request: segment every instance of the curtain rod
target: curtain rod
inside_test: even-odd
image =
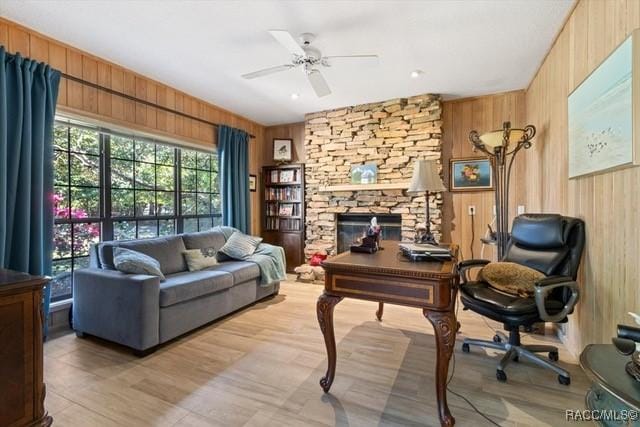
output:
[[[212,122],[166,107],[118,91],[112,89],[65,73],[60,74],[64,78],[108,93],[114,95],[139,103],[170,113],[201,122],[216,128],[220,125],[219,124]],[[249,134],[249,137],[255,139],[255,135]]]

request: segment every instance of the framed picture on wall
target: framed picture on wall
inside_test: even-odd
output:
[[[256,192],[257,190],[257,176],[255,175],[251,175],[250,173],[249,178],[249,188],[251,192]]]
[[[276,162],[288,162],[292,161],[292,139],[273,139],[273,160]]]
[[[490,160],[487,158],[461,158],[450,160],[450,191],[472,191],[493,190],[493,178]]]

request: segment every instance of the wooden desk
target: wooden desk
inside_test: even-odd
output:
[[[458,326],[454,310],[459,279],[456,270],[456,260],[441,262],[411,262],[399,255],[398,242],[385,241],[381,243],[384,249],[374,254],[352,253],[346,252],[326,260],[321,264],[325,270],[325,289],[317,302],[317,315],[320,328],[324,336],[328,357],[328,366],[326,374],[319,382],[323,390],[328,393],[334,379],[336,364],[336,346],[333,325],[333,309],[344,298],[355,298],[379,302],[377,317],[382,318],[383,302],[421,308],[424,315],[434,327],[437,349],[436,378],[436,393],[441,426],[452,426],[456,422],[449,410],[446,399],[446,387],[449,361],[452,354]],[[452,245],[452,251],[457,255],[457,246]]]

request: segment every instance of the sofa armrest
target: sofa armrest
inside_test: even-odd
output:
[[[579,298],[579,292],[577,284],[572,278],[563,276],[549,276],[535,283],[535,300],[539,315],[542,320],[548,322],[559,322],[566,318],[567,315],[571,313]],[[546,310],[545,301],[549,293],[558,288],[567,288],[571,293],[570,297],[560,312],[553,315],[549,314]]]
[[[84,332],[140,350],[151,348],[159,343],[159,296],[160,282],[158,277],[149,275],[127,274],[118,271],[92,268],[78,270],[74,272],[73,299],[73,328],[79,332]]]

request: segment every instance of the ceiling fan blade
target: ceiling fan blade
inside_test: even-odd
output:
[[[283,71],[296,67],[291,64],[287,64],[268,68],[245,74],[240,77],[247,79],[252,79],[264,76]]]
[[[373,66],[378,64],[379,59],[378,55],[339,55],[337,56],[326,56],[322,58],[322,63],[326,66],[330,66],[336,62],[353,62],[357,62],[358,64],[367,65]]]
[[[300,56],[305,56],[305,51],[301,47],[296,40],[288,31],[284,30],[269,30],[269,33],[283,46],[291,53]]]
[[[331,91],[326,81],[322,75],[318,70],[311,70],[307,75],[309,81],[317,96],[319,97],[323,97],[330,94]]]

